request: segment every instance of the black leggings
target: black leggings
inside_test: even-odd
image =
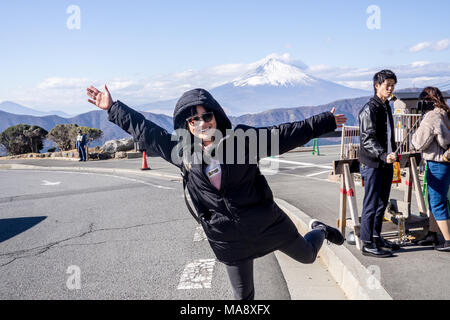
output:
[[[325,234],[323,230],[313,230],[306,234],[304,238],[300,235],[291,243],[286,246],[279,249],[279,250],[298,262],[306,264],[310,264],[314,262],[325,238]],[[254,296],[253,259],[247,259],[235,265],[226,265],[226,268],[234,294],[235,300],[253,300]]]

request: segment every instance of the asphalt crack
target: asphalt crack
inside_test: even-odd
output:
[[[36,257],[65,242],[85,237],[86,235],[102,231],[110,231],[125,230],[147,226],[151,226],[163,224],[178,221],[192,220],[189,218],[184,218],[182,219],[174,219],[147,224],[141,224],[132,226],[124,227],[94,229],[94,223],[89,224],[88,230],[76,236],[71,237],[57,241],[55,241],[45,245],[27,249],[1,254],[0,255],[0,259],[13,259],[3,264],[0,264],[0,268],[8,265],[19,259],[22,259],[30,257]],[[69,244],[65,246],[73,245]]]

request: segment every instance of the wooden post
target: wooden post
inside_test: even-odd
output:
[[[338,223],[338,227],[342,234],[345,236],[346,222],[346,214],[347,206],[346,189],[344,175],[342,174],[340,178],[341,178],[340,187],[340,211]]]
[[[360,238],[360,227],[359,216],[357,208],[356,196],[355,189],[355,185],[353,180],[353,176],[350,172],[349,164],[345,163],[344,166],[344,175],[346,190],[347,197],[349,202],[351,217],[353,221],[354,229],[354,233],[356,244],[357,249],[359,250],[361,249]]]
[[[411,170],[414,180],[415,191],[416,199],[420,213],[425,214],[427,214],[427,211],[425,205],[419,178],[417,167],[416,159],[412,156],[410,159],[410,164]]]

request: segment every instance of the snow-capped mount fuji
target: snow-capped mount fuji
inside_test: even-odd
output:
[[[328,103],[335,100],[365,96],[370,95],[370,92],[358,89],[351,88],[329,81],[317,78],[306,73],[302,69],[297,66],[276,58],[269,58],[263,60],[247,73],[231,82],[210,90],[214,97],[233,115],[241,115],[247,113],[256,113],[275,108],[286,108],[304,106],[313,106]]]
[[[292,86],[296,85],[313,86],[318,83],[318,79],[308,75],[299,68],[295,66],[288,64],[274,58],[264,59],[262,64],[257,66],[255,69],[236,79],[231,83],[236,87],[265,85],[278,86]]]
[[[288,62],[284,59],[269,56],[250,65],[249,71],[227,83],[211,89],[207,88],[229,115],[237,116],[249,113],[256,113],[276,108],[288,108],[304,106],[314,106],[328,103],[333,101],[371,95],[371,92],[347,87],[333,82],[314,77],[304,72],[307,67]],[[163,101],[159,101],[141,106],[141,110],[153,112],[162,110],[173,111],[177,99]]]

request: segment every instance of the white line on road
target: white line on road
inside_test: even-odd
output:
[[[273,158],[265,158],[260,160],[261,161],[269,161],[278,162],[282,163],[299,165],[307,167],[314,167],[326,169],[332,169],[332,167],[330,166],[314,164],[315,163],[308,163],[292,161],[284,160]]]
[[[311,177],[322,174],[331,172],[328,170],[327,171],[323,171],[307,175],[307,177]]]
[[[199,259],[187,264],[181,276],[180,281],[177,288],[178,290],[191,289],[207,289],[211,288],[212,278],[214,268],[216,259]]]
[[[271,175],[282,175],[295,177],[302,178],[310,179],[318,181],[326,182],[335,184],[336,183],[327,179],[323,179],[319,178],[306,176],[295,174],[288,173],[284,173],[273,170],[262,170],[260,171],[264,174]]]
[[[132,178],[125,177],[107,174],[94,173],[90,172],[82,172],[64,171],[60,171],[54,170],[50,171],[46,170],[25,170],[28,172],[44,172],[46,173],[51,172],[68,173],[73,174],[92,175],[96,175],[110,177],[126,180],[135,182],[143,184],[162,189],[171,190],[175,190],[175,188],[154,184],[140,180]]]

